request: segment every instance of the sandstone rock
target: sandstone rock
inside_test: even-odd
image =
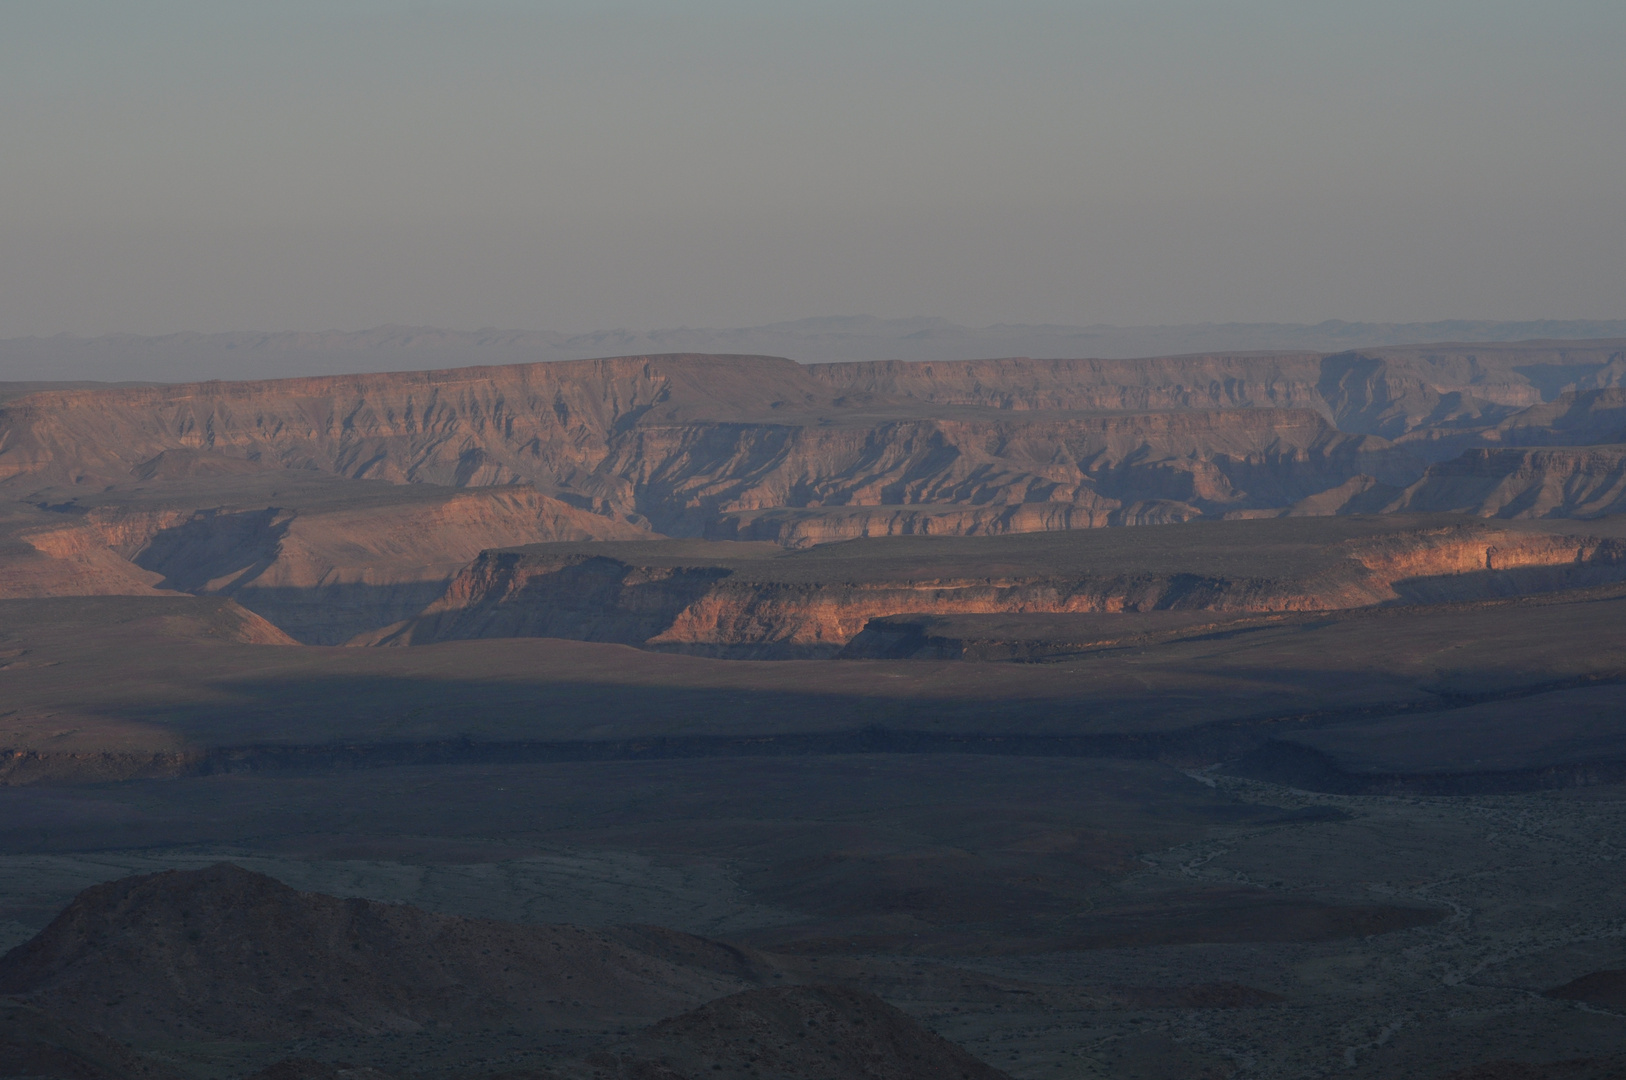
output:
[[[1425,473],[1384,508],[1388,512],[1452,512],[1502,518],[1590,518],[1626,511],[1626,445],[1531,449],[1473,449],[1454,459],[1429,466]]]
[[[1039,536],[873,539],[788,552],[764,544],[669,542],[620,545],[549,545],[481,553],[421,615],[373,641],[402,644],[483,637],[563,637],[741,656],[829,655],[849,645],[872,620],[895,615],[1086,613],[1167,611],[1268,612],[1331,610],[1408,599],[1431,602],[1602,584],[1626,578],[1626,540],[1512,531],[1475,523],[1403,527],[1346,519],[1313,528],[1293,543],[1286,523],[1236,522],[1187,526],[1183,534],[1097,532]]]
[[[1494,516],[1590,516],[1622,507],[1617,451],[1597,444],[1626,432],[1626,353],[1617,342],[1379,349],[1347,354],[1249,353],[1117,361],[1012,359],[962,362],[802,365],[771,357],[672,355],[424,372],[176,386],[39,389],[0,401],[0,489],[13,498],[0,520],[0,595],[225,593],[309,644],[369,640],[417,615],[480,550],[547,540],[626,539],[663,532],[804,546],[853,537],[998,534],[1196,520],[1426,509]]]

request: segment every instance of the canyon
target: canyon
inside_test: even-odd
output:
[[[1619,900],[1626,783],[1626,341],[1453,344],[1147,358],[870,361],[803,365],[771,357],[686,354],[244,382],[0,387],[0,951],[0,1068],[64,1080],[696,1080],[698,1076],[1184,1078],[1615,1076],[1626,1058]]]
[[[830,656],[854,640],[871,620],[894,615],[1143,613],[1157,611],[1266,612],[1333,610],[1427,598],[1437,602],[1586,587],[1626,580],[1626,540],[1560,531],[1387,517],[1327,521],[1191,523],[1178,534],[1118,530],[1020,536],[861,540],[789,551],[772,546],[684,541],[538,545],[483,553],[417,618],[372,637],[379,644],[408,644],[481,637],[562,637],[728,656]]]
[[[0,596],[176,592],[230,596],[303,643],[427,641],[450,629],[447,611],[469,605],[510,549],[543,542],[699,538],[800,548],[892,536],[993,536],[1217,519],[1443,513],[1516,520],[1593,519],[1618,511],[1625,494],[1618,442],[1626,437],[1626,345],[1613,341],[1382,348],[1353,354],[1230,354],[1138,360],[797,363],[770,358],[679,355],[261,382],[48,390],[19,387],[0,407]],[[659,627],[643,638],[678,644],[840,647],[895,602],[927,612],[1069,610],[1007,595],[975,604],[917,590],[865,604],[843,601],[817,632],[770,617],[754,640],[739,629],[787,597],[712,597],[686,624],[733,620],[735,631]],[[1354,603],[1334,587],[1319,606]]]

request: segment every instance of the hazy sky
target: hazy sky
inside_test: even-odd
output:
[[[1626,4],[1620,0],[1279,2],[842,2],[382,0],[0,0],[0,335],[365,327],[387,322],[557,329],[746,325],[819,314],[936,315],[964,323],[1626,318]]]

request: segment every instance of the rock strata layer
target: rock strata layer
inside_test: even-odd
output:
[[[773,357],[670,355],[405,373],[168,386],[22,388],[0,396],[0,596],[227,594],[306,644],[374,640],[423,614],[481,551],[541,542],[683,536],[807,547],[839,540],[891,536],[982,536],[1217,519],[1435,512],[1522,519],[1593,517],[1626,510],[1622,441],[1626,436],[1626,344],[1596,342],[1399,348],[1340,354],[1250,353],[1124,360],[1022,360],[801,365]],[[675,628],[669,645],[730,644],[730,612],[791,601],[729,597],[718,605],[715,631]],[[842,601],[838,621],[899,612],[886,597],[876,605]],[[845,631],[779,636],[823,648],[853,636]],[[940,610],[1012,610],[1005,599]],[[602,640],[628,640],[630,631],[609,629]]]
[[[1152,612],[1277,612],[1331,610],[1405,601],[1437,602],[1591,586],[1626,579],[1626,540],[1511,530],[1483,524],[1426,524],[1397,528],[1398,519],[1368,519],[1348,525],[1244,521],[1182,526],[1177,537],[1166,531],[974,538],[865,540],[786,553],[772,545],[686,542],[540,546],[482,553],[421,616],[373,637],[372,643],[409,644],[482,637],[560,637],[743,657],[831,655],[854,641],[872,620],[909,613],[923,615]]]

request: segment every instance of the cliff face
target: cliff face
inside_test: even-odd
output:
[[[1626,512],[1626,444],[1542,449],[1475,449],[1449,461],[1434,464],[1385,509],[1395,512],[1448,511],[1500,518],[1584,518]]]
[[[1552,401],[1533,406],[1509,417],[1482,434],[1484,441],[1512,446],[1586,445],[1623,442],[1626,438],[1626,390],[1618,388],[1566,392]]]
[[[230,596],[308,644],[333,644],[413,615],[442,593],[448,581],[483,549],[549,540],[634,539],[650,535],[646,527],[582,510],[523,486],[470,489],[329,484],[318,490],[246,491],[189,509],[176,485],[131,495],[136,504],[113,501],[12,519],[10,551],[0,550],[0,598],[82,595],[160,595],[178,592]]]
[[[1159,500],[1145,501],[1114,509],[1105,499],[1069,503],[1026,503],[1013,505],[840,507],[817,509],[778,509],[724,514],[706,527],[706,539],[734,541],[766,541],[793,549],[857,538],[904,536],[978,536],[1051,531],[1119,525],[1166,523],[1199,517],[1201,513],[1189,504]]]
[[[1123,361],[1009,359],[965,362],[802,365],[767,357],[660,356],[396,374],[178,386],[43,390],[0,400],[0,535],[0,595],[215,593],[229,595],[310,643],[335,644],[413,618],[479,551],[555,539],[630,539],[655,533],[808,545],[852,537],[997,534],[1225,518],[1434,510],[1505,516],[1589,516],[1620,505],[1610,444],[1626,433],[1626,351],[1618,342],[1573,345],[1449,346],[1339,354],[1238,354]],[[1485,447],[1588,447],[1508,458]]]
[[[310,644],[340,644],[358,634],[413,615],[440,594],[448,581],[484,548],[549,540],[632,539],[650,535],[644,528],[571,507],[522,485],[467,491],[436,492],[433,497],[298,509],[273,507],[222,513],[205,510],[154,534],[132,557],[137,566],[163,575],[159,588],[230,596]]]
[[[1181,501],[1205,514],[1288,505],[1363,474],[1403,485],[1432,458],[1453,454],[1464,432],[1495,429],[1520,408],[1543,407],[1543,386],[1607,382],[1622,364],[1618,345],[1563,350],[1380,351],[1370,354],[1240,354],[1127,361],[1027,360],[803,366],[763,357],[662,356],[387,375],[34,393],[0,405],[0,482],[11,490],[290,469],[353,478],[464,487],[526,482],[573,505],[611,516],[642,515],[664,530],[696,536],[717,515],[780,507],[1058,503],[1101,508],[1089,521],[1149,500]],[[1523,428],[1539,427],[1565,430],[1533,414]]]
[[[1474,525],[1403,529],[1343,539],[1320,534],[1286,545],[1262,527],[1240,522],[1190,538],[1207,549],[1171,558],[1137,559],[1132,552],[1093,546],[1082,536],[1072,549],[939,546],[911,572],[882,542],[867,562],[860,547],[841,559],[821,549],[785,554],[760,545],[682,547],[664,553],[659,544],[606,547],[597,552],[565,548],[483,552],[422,615],[373,640],[395,645],[467,638],[536,636],[573,638],[742,657],[833,655],[877,617],[900,614],[1079,613],[1170,611],[1271,612],[1329,610],[1404,600],[1452,600],[1626,581],[1626,543],[1617,539],[1512,532]]]
[[[1136,393],[1112,384],[1076,387],[1072,393],[1016,393],[1045,366],[1004,361],[998,393],[878,393],[828,385],[833,374],[765,358],[660,357],[420,374],[36,394],[0,407],[0,479],[10,486],[114,484],[202,469],[218,473],[290,468],[393,483],[483,486],[524,482],[574,505],[613,516],[641,515],[669,533],[696,535],[717,514],[785,506],[1102,502],[1104,516],[1132,502],[1169,498],[1200,507],[1277,505],[1335,486],[1352,472],[1415,473],[1405,453],[1335,431],[1317,411],[1312,390],[1238,384],[1232,393],[1170,386]],[[1066,371],[1095,380],[1117,373],[1080,371]],[[943,413],[938,398],[966,397]],[[1035,414],[1035,403],[1066,411]],[[1079,415],[1107,407],[1117,416]]]
[[[1408,475],[1407,456],[1380,440],[1340,434],[1312,411],[1252,410],[1089,416],[1032,413],[818,425],[639,427],[620,440],[602,468],[624,479],[638,492],[638,510],[669,535],[698,535],[721,515],[786,507],[1066,505],[1084,509],[1091,524],[1104,524],[1136,503],[1159,501],[1184,503],[1186,517],[1238,508],[1281,506],[1337,485],[1356,472]]]
[[[480,486],[553,478],[586,489],[611,435],[659,406],[668,421],[692,415],[767,413],[781,399],[801,404],[812,386],[792,362],[762,358],[662,357],[360,376],[41,393],[8,402],[0,410],[0,480],[74,482],[81,478],[123,480],[171,450],[190,450],[257,467],[307,469],[350,477],[457,486]]]

